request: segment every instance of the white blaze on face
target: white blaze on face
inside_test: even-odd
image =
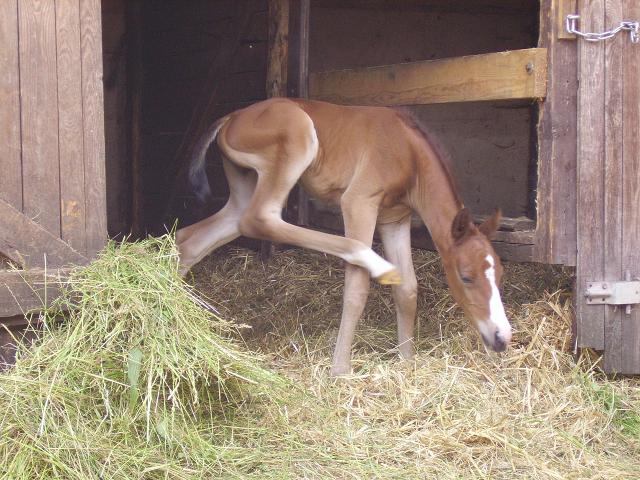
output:
[[[507,343],[511,340],[511,327],[508,321],[496,282],[495,265],[494,259],[491,255],[487,255],[485,259],[490,265],[485,271],[485,276],[489,282],[491,289],[491,295],[489,303],[490,318],[483,322],[480,322],[479,327],[483,335],[490,341],[494,338],[495,332],[499,332],[500,337]]]

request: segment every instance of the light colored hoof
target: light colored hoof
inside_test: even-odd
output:
[[[400,356],[401,360],[406,361],[413,361],[415,358],[415,352],[404,352],[400,351]]]
[[[393,269],[381,275],[375,279],[379,283],[383,285],[398,285],[402,283],[402,279],[400,275],[396,269]]]
[[[348,376],[351,372],[351,366],[349,365],[333,365],[329,374],[333,377]]]

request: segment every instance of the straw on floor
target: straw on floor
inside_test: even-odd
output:
[[[372,466],[378,477],[413,478],[640,478],[640,381],[636,379],[609,379],[598,373],[596,359],[574,358],[571,331],[572,313],[571,298],[573,270],[532,264],[505,264],[503,299],[515,329],[514,344],[502,355],[487,352],[450,297],[438,256],[431,252],[413,251],[419,283],[418,354],[414,362],[400,361],[394,347],[395,337],[394,311],[388,288],[374,285],[364,317],[358,329],[354,351],[354,374],[348,379],[335,380],[328,377],[331,355],[340,315],[343,274],[342,262],[329,256],[296,249],[281,250],[265,265],[251,251],[229,247],[208,258],[194,270],[195,285],[218,300],[217,305],[227,318],[255,327],[242,333],[251,347],[269,355],[272,367],[307,388],[326,410],[322,415],[302,409],[289,410],[288,421],[295,425],[307,444],[322,446],[336,458],[351,459],[351,464]],[[324,478],[319,472],[339,478],[365,478],[361,473],[325,472],[309,464],[299,477]]]
[[[576,360],[571,351],[571,272],[534,265],[506,264],[504,299],[516,332],[513,346],[503,355],[486,353],[448,294],[437,255],[416,250],[415,262],[421,289],[416,361],[400,361],[395,348],[394,312],[388,288],[375,286],[354,347],[354,375],[336,380],[329,376],[330,359],[341,307],[343,267],[339,260],[309,251],[280,249],[266,265],[251,251],[232,247],[223,248],[194,268],[195,291],[177,278],[175,245],[170,237],[133,244],[111,245],[94,265],[72,276],[67,297],[44,317],[46,328],[35,348],[23,350],[15,369],[0,375],[0,478],[146,479],[255,478],[441,478],[637,478],[640,467],[640,382],[636,379],[606,379],[589,359]],[[237,329],[221,318],[253,327]]]

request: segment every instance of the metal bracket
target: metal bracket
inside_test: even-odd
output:
[[[631,305],[640,304],[640,281],[629,281],[607,282],[588,282],[585,294],[588,305],[626,305],[625,311],[628,315],[631,310]]]

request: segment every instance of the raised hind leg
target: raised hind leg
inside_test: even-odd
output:
[[[190,268],[211,252],[240,236],[239,223],[243,213],[249,203],[256,185],[256,173],[251,170],[243,170],[224,158],[223,163],[225,173],[229,183],[230,195],[227,204],[215,214],[199,222],[179,230],[176,234],[176,240],[180,254],[180,274],[185,275]]]
[[[346,238],[292,225],[284,221],[281,216],[283,206],[290,191],[316,154],[311,148],[304,149],[286,148],[281,157],[268,163],[270,168],[257,166],[258,180],[254,194],[240,221],[240,231],[243,235],[311,249],[340,257],[350,263],[364,268],[379,282],[385,284],[399,283],[400,279],[394,266],[375,253],[370,246],[356,239]]]
[[[378,225],[378,230],[382,239],[386,256],[399,270],[403,283],[399,285],[393,285],[392,290],[397,317],[397,324],[399,347],[400,352],[403,358],[410,359],[414,354],[414,328],[417,306],[417,282],[412,260],[410,231],[411,227],[411,215],[398,222]]]

